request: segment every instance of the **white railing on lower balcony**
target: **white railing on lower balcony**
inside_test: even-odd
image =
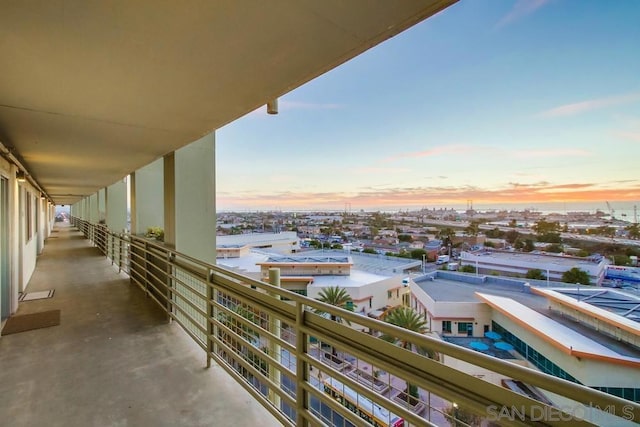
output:
[[[321,302],[195,259],[175,251],[159,242],[139,237],[111,232],[103,225],[95,225],[73,217],[71,222],[164,310],[169,320],[177,322],[205,352],[208,367],[214,360],[233,377],[261,404],[285,425],[412,425],[612,425],[640,419],[640,405],[611,395],[527,368],[325,304]],[[519,381],[561,398],[566,404],[554,407],[545,399],[538,400],[454,369],[440,362],[444,356],[457,359]],[[378,338],[379,333],[394,337],[416,349],[430,349],[433,359]],[[330,319],[341,318],[359,327],[354,328]],[[272,280],[278,282],[275,271]]]

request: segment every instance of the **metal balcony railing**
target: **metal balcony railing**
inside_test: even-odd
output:
[[[360,315],[321,302],[192,258],[149,239],[111,232],[103,225],[91,224],[74,216],[72,223],[105,254],[108,258],[165,311],[169,320],[177,322],[206,354],[207,367],[213,359],[284,425],[373,425],[380,426],[423,425],[612,425],[640,419],[640,405],[599,391]],[[536,387],[565,403],[554,406],[544,399],[537,400],[459,371],[440,362],[444,356],[460,360]],[[376,337],[378,332],[408,344],[404,348]],[[414,349],[429,349],[435,360],[405,348]],[[330,319],[343,319],[358,327],[351,327]],[[277,272],[273,272],[272,282],[278,282]]]

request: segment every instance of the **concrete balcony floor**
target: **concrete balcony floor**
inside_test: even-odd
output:
[[[216,425],[265,426],[281,425],[222,369],[214,363],[210,369],[205,369],[205,353],[175,324],[168,324],[161,310],[121,273],[74,228],[65,223],[58,223],[37,262],[37,266],[27,288],[28,292],[55,289],[54,298],[23,302],[19,306],[18,315],[52,309],[61,309],[61,325],[4,336],[0,337],[0,425],[7,426],[212,426]]]

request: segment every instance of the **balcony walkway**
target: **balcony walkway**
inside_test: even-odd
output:
[[[178,426],[247,425],[274,426],[281,425],[237,383],[215,364],[209,369],[205,369],[206,355],[176,324],[168,324],[161,310],[122,274],[69,223],[57,223],[54,232],[48,240],[27,289],[28,293],[55,288],[54,298],[22,302],[17,314],[23,314],[61,308],[61,325],[0,337],[0,423],[5,426]]]

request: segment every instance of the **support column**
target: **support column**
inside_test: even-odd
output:
[[[130,201],[129,199],[129,205],[130,225],[129,230],[131,235],[137,235],[137,218],[136,179],[136,173],[133,172],[129,175],[128,184]]]
[[[159,159],[136,171],[135,180],[136,231],[136,234],[143,235],[149,227],[159,227],[164,229],[164,206],[163,183],[163,159]]]
[[[175,203],[175,190],[176,186],[175,181],[175,153],[171,153],[163,157],[163,171],[164,217],[164,240],[165,244],[175,247],[176,242],[175,233],[176,206]]]
[[[98,191],[97,196],[97,221],[95,222],[99,222],[103,220],[106,220],[106,188],[103,188]]]
[[[83,214],[82,219],[86,221],[89,221],[90,217],[89,212],[90,212],[90,208],[89,197],[84,195],[83,200],[83,206],[82,211],[83,209]]]
[[[269,354],[277,363],[273,366],[269,366],[269,379],[280,388],[281,382],[281,372],[276,368],[280,365],[281,359],[281,346],[274,340],[270,340],[269,349]],[[275,336],[279,338],[281,337],[281,321],[271,314],[269,314],[269,331]],[[281,287],[280,268],[269,268],[269,283],[275,287]],[[281,400],[280,395],[273,391],[273,389],[269,389],[269,400],[278,408],[280,408]],[[269,292],[270,296],[276,299],[280,299],[279,295],[274,293]],[[301,333],[299,330],[297,333]]]
[[[105,197],[105,218],[107,227],[114,232],[121,233],[127,228],[127,190],[125,180],[119,180],[119,181],[106,188]]]
[[[215,197],[215,134],[212,133],[175,152],[175,234],[176,250],[208,263],[215,264],[216,260],[216,220]]]
[[[89,222],[93,224],[94,224],[98,223],[99,219],[98,206],[98,195],[99,194],[95,193],[88,197],[89,209]]]

